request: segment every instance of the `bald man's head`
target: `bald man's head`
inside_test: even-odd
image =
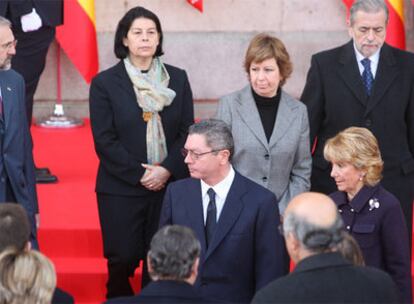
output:
[[[341,233],[343,225],[342,220],[339,215],[335,203],[329,197],[323,194],[310,192],[297,195],[288,205],[284,214],[284,221],[283,225],[285,236],[289,234],[294,237],[298,243],[301,250],[304,250],[309,253],[319,253],[328,251],[334,248],[338,242],[343,238]]]
[[[292,200],[288,205],[285,211],[285,218],[289,212],[294,212],[296,216],[300,217],[308,222],[308,223],[322,227],[328,227],[332,225],[336,219],[338,215],[337,207],[333,201],[326,195],[319,193],[311,192],[307,192],[298,195],[292,199]]]

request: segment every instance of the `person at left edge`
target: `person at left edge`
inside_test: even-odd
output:
[[[31,223],[31,231],[30,240],[34,248],[38,248],[36,237],[36,224],[38,221],[38,206],[32,149],[32,143],[29,129],[26,118],[25,99],[25,88],[24,81],[21,75],[11,69],[11,59],[16,53],[16,41],[12,32],[10,21],[5,18],[0,16],[0,202],[15,202],[23,206],[26,210]]]
[[[98,74],[92,81],[90,91],[90,118],[96,152],[100,162],[97,176],[96,189],[100,221],[103,236],[104,254],[108,261],[107,298],[134,294],[127,278],[132,275],[140,260],[145,260],[150,241],[158,226],[159,216],[165,187],[170,181],[189,176],[180,151],[184,144],[188,128],[193,122],[194,118],[191,88],[185,71],[173,66],[165,64],[161,61],[163,36],[160,21],[154,13],[142,7],[135,7],[128,11],[119,22],[115,36],[115,54],[121,61],[109,69]],[[150,281],[148,274],[144,265],[143,286]]]
[[[16,55],[12,59],[12,68],[24,77],[25,82],[26,104],[27,117],[29,128],[32,122],[34,96],[41,76],[46,64],[46,59],[49,48],[55,37],[55,27],[63,23],[63,0],[55,0],[51,1],[39,0],[0,0],[0,15],[6,17],[11,21],[13,33],[18,43],[16,47]],[[41,168],[35,167],[36,183],[54,183],[58,181],[57,176],[53,175],[47,167]]]

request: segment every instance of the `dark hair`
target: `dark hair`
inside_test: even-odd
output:
[[[161,279],[165,278],[179,280],[183,280],[188,279],[191,275],[192,268],[197,259],[200,255],[201,249],[200,243],[192,230],[187,227],[176,225],[162,227],[153,237],[150,245],[150,249],[148,253],[149,262],[151,266],[152,270],[150,274],[153,279]]]
[[[154,56],[162,56],[164,53],[162,49],[163,34],[160,21],[158,17],[152,12],[142,7],[138,6],[129,10],[122,18],[119,22],[116,30],[114,44],[114,52],[117,58],[122,59],[126,58],[128,56],[129,52],[128,48],[123,44],[123,39],[127,37],[128,32],[130,29],[135,19],[142,18],[150,19],[155,23],[157,31],[159,35],[159,43],[156,50]]]
[[[219,119],[206,119],[194,124],[189,127],[189,135],[194,134],[204,135],[205,137],[207,146],[215,150],[225,149],[230,152],[229,161],[234,153],[234,142],[232,134],[228,124],[223,121]]]
[[[21,205],[14,203],[0,203],[0,252],[4,251],[8,247],[13,247],[17,250],[21,251],[25,249],[30,237],[30,227],[29,220],[27,214],[25,210]]]

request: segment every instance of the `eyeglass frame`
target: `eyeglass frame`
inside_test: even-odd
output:
[[[187,148],[182,148],[181,151],[182,156],[185,158],[189,155],[192,160],[199,160],[201,156],[211,153],[219,152],[220,151],[225,150],[223,149],[216,149],[211,151],[200,153],[195,152],[191,150],[185,149]]]
[[[9,50],[12,46],[14,47],[18,46],[17,45],[18,40],[17,39],[13,39],[15,40],[2,44],[0,44],[0,47],[4,50]]]

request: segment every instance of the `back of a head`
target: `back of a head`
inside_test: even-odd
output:
[[[12,248],[6,250],[0,254],[0,304],[49,304],[51,301],[56,284],[56,276],[54,266],[44,255],[37,251],[33,250],[21,251]]]
[[[148,253],[148,258],[150,273],[153,280],[163,279],[167,279],[183,281],[189,278],[192,272],[192,268],[200,254],[201,250],[200,244],[192,230],[186,227],[175,225],[162,227],[154,236],[151,242],[150,249]]]
[[[341,218],[338,213],[335,203],[327,196],[323,194],[310,192],[298,195],[291,201],[285,211],[283,226],[285,235],[292,233],[295,238],[301,244],[301,248],[312,254],[327,252],[334,250],[337,245],[342,239],[342,235],[343,223]]]
[[[30,237],[30,226],[26,211],[21,205],[14,203],[0,203],[0,252],[4,251],[8,247],[13,247],[19,250],[24,250],[26,247]]]

